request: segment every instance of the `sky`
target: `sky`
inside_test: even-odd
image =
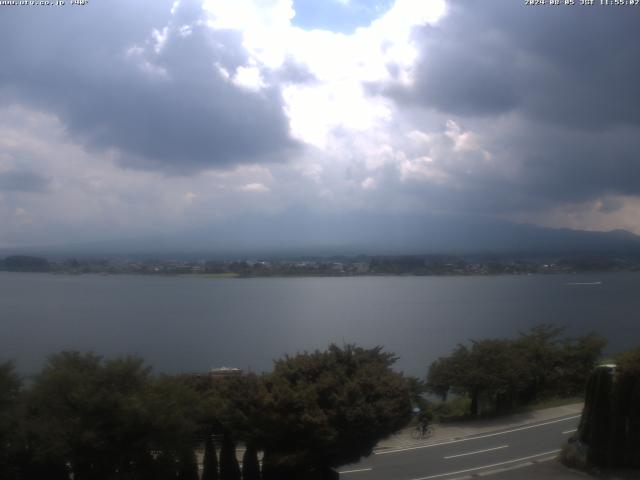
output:
[[[24,246],[200,234],[205,242],[223,225],[278,225],[279,232],[294,231],[329,218],[374,218],[384,226],[384,218],[440,215],[507,220],[545,226],[592,230],[626,229],[640,234],[640,57],[639,6],[526,6],[523,1],[367,0],[92,0],[81,6],[67,0],[64,6],[0,5],[0,247]]]

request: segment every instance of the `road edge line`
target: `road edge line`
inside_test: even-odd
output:
[[[550,451],[524,457],[494,464],[477,467],[458,471],[415,478],[410,480],[427,480],[445,477],[462,473],[466,473],[478,470],[489,469],[493,467],[497,467],[511,463],[521,462],[521,461],[533,459],[537,457],[547,458],[544,456],[556,458],[558,453],[562,450],[558,449],[556,450]],[[470,476],[481,476],[482,473],[486,474],[486,472],[477,472],[479,473]],[[535,464],[531,461],[523,464],[517,464],[520,465]],[[452,477],[448,480],[452,480],[460,477]],[[486,470],[489,471],[497,471],[501,469],[495,469],[493,470]]]
[[[473,434],[463,437],[457,437],[437,442],[420,445],[414,445],[407,447],[376,451],[373,452],[374,455],[381,455],[428,448],[455,443],[469,441],[486,438],[499,435],[506,434],[528,429],[535,428],[561,422],[575,419],[581,417],[581,414],[568,417],[554,419],[546,422],[534,424],[526,424],[506,430],[500,430],[482,434]]]

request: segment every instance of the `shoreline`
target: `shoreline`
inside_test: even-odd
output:
[[[460,277],[464,278],[479,277],[514,277],[578,275],[593,275],[617,273],[640,273],[638,269],[614,269],[610,270],[559,271],[539,272],[528,272],[524,273],[510,272],[486,273],[362,273],[323,273],[313,274],[309,273],[289,274],[278,273],[261,275],[255,274],[241,274],[232,272],[224,273],[169,273],[137,272],[77,272],[55,271],[14,271],[0,270],[0,274],[39,274],[43,275],[76,277],[85,276],[101,276],[108,277],[125,276],[171,278],[233,279],[278,278],[335,278],[408,277],[434,277],[443,278]],[[571,283],[572,286],[600,286],[604,282],[599,281]]]

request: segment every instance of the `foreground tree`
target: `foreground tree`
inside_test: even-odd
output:
[[[470,349],[460,344],[451,356],[442,358],[435,362],[430,369],[428,379],[432,392],[445,396],[450,390],[457,394],[467,395],[471,398],[470,415],[477,415],[480,410],[480,403],[483,398],[492,404],[495,409],[507,408],[513,405],[518,392],[526,381],[526,367],[521,356],[517,354],[515,344],[507,340],[483,340],[473,341]]]
[[[178,471],[177,480],[199,480],[197,460],[195,453],[193,449],[187,447],[184,452],[183,451],[179,457],[179,467]]]
[[[153,380],[149,385],[143,403],[147,413],[146,420],[148,447],[153,451],[161,451],[175,458],[185,457],[189,459],[191,454],[200,443],[204,408],[202,397],[180,377],[164,376]]]
[[[560,338],[563,329],[549,325],[539,325],[515,339],[489,339],[471,342],[470,346],[458,345],[451,355],[440,358],[431,364],[427,377],[428,390],[445,399],[450,392],[465,395],[471,399],[470,415],[479,415],[482,403],[486,403],[488,409],[494,411],[507,410],[517,405],[539,399],[543,397],[576,395],[582,392],[590,371],[600,356],[605,343],[601,337],[591,334],[576,339]]]
[[[542,324],[531,328],[528,332],[521,333],[519,338],[514,342],[518,350],[517,354],[525,360],[528,366],[528,383],[521,393],[523,401],[531,401],[539,399],[546,392],[555,390],[561,382],[560,368],[563,362],[563,352],[559,346],[561,341],[560,335],[564,332],[564,328],[546,324]],[[593,365],[589,363],[587,375],[582,379],[585,381]]]
[[[396,357],[392,354],[383,352],[381,348],[365,349],[350,345],[340,348],[332,344],[327,351],[301,354],[276,361],[273,373],[264,378],[267,395],[261,420],[259,444],[264,448],[263,478],[295,479],[334,478],[336,474],[330,469],[352,462],[370,454],[378,441],[406,425],[411,416],[410,394],[405,378],[391,369]]]
[[[215,444],[214,444],[211,432],[206,432],[205,436],[202,480],[218,480],[219,477],[218,472],[218,462],[216,452]]]
[[[258,453],[257,449],[252,444],[247,445],[243,456],[242,469],[242,480],[260,480],[260,468],[258,458]]]
[[[117,387],[108,384],[100,357],[90,354],[83,355],[75,352],[64,352],[50,357],[47,364],[36,378],[28,399],[29,407],[29,427],[32,441],[30,446],[38,459],[54,460],[69,465],[76,479],[106,478],[116,470],[122,456],[126,455],[126,450],[119,450],[115,431],[109,432],[104,431],[108,424],[120,431],[120,415],[123,411],[123,402],[148,379],[148,371],[140,370],[141,362],[136,361],[127,372],[126,393],[118,400],[112,397]]]
[[[178,467],[184,475],[189,475],[189,464],[195,443],[199,398],[196,394],[178,380],[167,377],[157,380],[150,376],[150,370],[140,358],[130,357],[106,361],[92,354],[82,354],[75,352],[65,352],[51,357],[47,364],[36,378],[27,398],[29,439],[28,446],[32,458],[26,463],[37,465],[68,465],[76,480],[93,480],[127,478],[175,478]]]
[[[378,441],[403,427],[411,417],[411,395],[419,395],[422,387],[418,382],[411,382],[391,368],[397,358],[379,348],[365,349],[350,345],[341,348],[331,344],[328,350],[301,354],[276,361],[273,373],[261,376],[249,375],[218,379],[209,376],[153,377],[141,359],[134,357],[106,360],[92,354],[65,352],[51,356],[29,389],[22,393],[11,364],[0,365],[0,454],[2,479],[95,480],[196,480],[198,474],[194,459],[195,447],[205,441],[204,480],[219,478],[253,480],[261,478],[257,452],[263,451],[263,478],[308,480],[338,478],[334,468],[369,455]],[[219,473],[212,436],[213,432],[224,434]],[[244,467],[241,473],[235,454],[235,444],[245,445]],[[15,418],[20,420],[18,432],[12,431]],[[17,398],[18,402],[20,416],[14,413]]]
[[[14,369],[14,365],[9,362],[0,364],[0,478],[9,478],[13,473],[15,466],[15,457],[20,446],[16,444],[19,425],[17,420],[18,408],[18,399],[20,392],[21,382]]]
[[[469,355],[469,349],[465,345],[459,344],[449,356],[440,357],[436,361],[432,362],[428,370],[426,385],[428,391],[440,397],[443,401],[447,400],[448,396],[454,388],[459,390],[464,388],[465,382],[464,374],[470,362]]]
[[[564,340],[562,344],[561,363],[558,377],[559,381],[555,386],[556,391],[561,395],[568,396],[581,395],[585,390],[587,380],[593,368],[601,357],[603,349],[606,345],[606,341],[597,334],[592,333],[575,339]]]
[[[252,478],[253,460],[259,476],[259,468],[256,457],[258,440],[262,436],[261,425],[264,414],[264,407],[267,393],[265,385],[261,378],[251,373],[243,375],[237,375],[215,379],[204,392],[207,400],[207,410],[210,414],[212,429],[223,435],[223,442],[220,457],[220,479],[239,480],[241,473],[235,454],[236,443],[246,446],[246,453],[250,456],[243,461],[242,478]]]
[[[230,434],[226,433],[223,437],[220,459],[220,480],[241,480],[241,471],[236,456],[236,444],[232,439]]]

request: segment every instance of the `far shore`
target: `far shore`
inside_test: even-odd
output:
[[[624,270],[580,271],[570,271],[519,273],[444,273],[432,274],[401,273],[397,274],[385,273],[341,274],[322,273],[314,274],[307,273],[293,274],[287,274],[279,273],[259,275],[253,274],[241,274],[232,272],[224,273],[163,273],[129,272],[66,272],[62,271],[46,272],[18,272],[0,271],[0,273],[15,274],[15,273],[46,274],[53,276],[107,276],[111,277],[122,276],[169,278],[181,278],[190,279],[194,278],[207,279],[244,279],[267,278],[279,279],[288,278],[363,278],[382,277],[386,278],[393,277],[433,277],[442,278],[461,277],[465,278],[486,277],[516,277],[539,276],[584,275],[593,275],[615,273],[637,273],[639,270]],[[602,285],[602,280],[581,283],[569,283],[566,285],[596,287]]]

